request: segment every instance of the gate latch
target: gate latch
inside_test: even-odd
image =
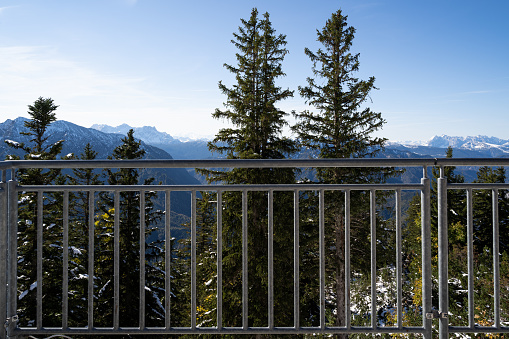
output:
[[[433,319],[439,319],[448,318],[448,313],[438,312],[440,311],[434,310],[432,312],[426,313],[426,319],[430,320]]]
[[[19,320],[19,316],[17,315],[13,315],[15,316],[9,317],[7,318],[4,324],[4,328],[6,328],[7,329],[11,323],[15,323]]]

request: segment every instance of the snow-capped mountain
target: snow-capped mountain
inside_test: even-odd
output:
[[[453,157],[478,158],[509,157],[509,140],[506,140],[494,137],[482,136],[465,136],[467,137],[442,135],[436,136],[427,141],[421,142],[389,142],[385,148],[401,151],[414,153],[421,156],[440,157],[445,157],[445,151],[449,146],[453,148]]]
[[[445,148],[450,146],[454,148],[457,148],[469,150],[481,150],[496,149],[500,150],[500,152],[509,154],[509,140],[506,140],[495,137],[483,136],[471,136],[463,137],[442,135],[440,136],[436,136],[428,141],[427,146],[432,147],[440,147]]]
[[[90,143],[94,151],[98,152],[97,159],[105,159],[112,154],[113,150],[122,143],[122,139],[125,135],[101,132],[95,129],[87,128],[62,120],[58,120],[49,125],[47,132],[48,138],[48,144],[54,143],[60,140],[64,140],[63,144],[62,155],[66,155],[72,153],[78,156],[82,153],[85,145]],[[13,120],[9,119],[0,124],[0,158],[4,160],[7,154],[22,156],[23,152],[8,146],[4,141],[9,140],[13,142],[22,142],[30,145],[30,137],[19,133],[28,131],[23,123],[29,119],[20,117]],[[165,169],[163,172],[157,174],[163,177],[155,179],[160,179],[165,183],[170,184],[174,183],[191,184],[199,183],[184,169]],[[157,147],[148,144],[142,141],[141,146],[146,152],[145,159],[172,159],[172,156],[167,152]]]
[[[204,159],[209,158],[212,156],[207,147],[207,140],[203,139],[193,140],[188,139],[180,140],[171,136],[167,133],[158,131],[154,126],[133,127],[124,124],[114,127],[102,124],[101,125],[95,124],[90,128],[107,133],[113,133],[125,135],[130,129],[134,129],[134,136],[148,144],[155,146],[164,150],[172,155],[176,159]]]
[[[79,157],[85,145],[90,142],[94,150],[98,152],[97,159],[103,159],[112,154],[113,149],[122,143],[121,139],[126,135],[104,133],[93,129],[87,128],[62,120],[58,120],[49,125],[46,133],[49,137],[47,143],[54,143],[60,140],[64,140],[62,154],[65,155],[73,153]],[[3,141],[10,140],[17,142],[30,143],[30,137],[19,133],[28,131],[23,123],[29,119],[19,117],[13,120],[9,119],[0,124],[0,138],[2,141],[0,145],[0,157],[4,158],[6,154],[13,154],[20,155],[20,152],[7,146]],[[172,159],[171,155],[164,151],[142,141],[142,147],[146,152],[146,158],[151,159]]]
[[[106,133],[112,133],[126,135],[129,130],[132,129],[134,130],[134,136],[140,139],[149,144],[171,143],[177,141],[172,136],[164,132],[159,132],[156,128],[152,126],[134,127],[124,124],[114,127],[107,125],[103,124],[99,125],[94,123],[90,128]]]

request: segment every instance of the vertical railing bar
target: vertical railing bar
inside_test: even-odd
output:
[[[499,238],[499,210],[498,193],[498,189],[492,189],[492,202],[493,224],[493,270],[494,292],[494,326],[499,329],[501,325],[500,322],[500,269]]]
[[[218,189],[217,194],[217,288],[217,302],[216,300],[217,308],[216,306],[217,311],[216,315],[217,321],[217,328],[220,329],[222,328],[222,307],[223,303],[222,296],[223,285],[222,272],[222,245],[222,212],[223,208],[222,195],[222,191]]]
[[[16,175],[16,170],[11,168],[11,176],[7,185],[8,193],[8,213],[9,217],[8,222],[8,229],[9,245],[7,254],[8,266],[8,284],[7,301],[8,305],[7,310],[8,314],[6,315],[9,317],[15,316],[17,311],[17,247],[18,215],[18,197]],[[6,333],[9,335],[17,326],[15,322],[10,322]]]
[[[350,190],[345,190],[345,310],[346,328],[349,329],[351,328],[351,288],[350,284],[351,274],[351,250],[350,246],[351,240],[350,224],[351,220],[351,203]]]
[[[42,329],[42,304],[43,270],[42,266],[43,260],[43,192],[41,191],[37,193],[37,259],[37,276],[36,307],[36,319],[37,329]]]
[[[440,317],[439,330],[439,339],[445,339],[449,338],[448,306],[449,301],[448,290],[448,240],[447,201],[447,178],[444,177],[444,168],[440,166],[440,178],[437,179],[438,185],[438,243],[439,293],[439,311],[444,315],[448,315]]]
[[[300,242],[299,235],[300,231],[299,200],[299,191],[295,189],[294,194],[294,327],[299,330],[300,326],[300,266],[300,259],[299,246]]]
[[[145,191],[140,189],[140,217],[139,234],[140,242],[139,246],[140,250],[140,259],[139,268],[140,266],[139,277],[140,282],[139,285],[139,326],[142,331],[145,327],[145,284],[146,286],[145,275],[146,266],[145,259],[145,231],[146,227],[145,204]]]
[[[4,320],[7,319],[8,307],[7,289],[8,283],[8,250],[9,246],[8,229],[8,203],[7,194],[6,171],[1,169],[0,192],[0,272],[5,272],[0,275],[0,320]],[[6,339],[6,331],[0,327],[0,339]]]
[[[401,190],[399,189],[395,191],[396,199],[396,257],[397,265],[396,269],[397,281],[397,327],[400,328],[402,327],[402,241],[401,218]]]
[[[170,310],[171,304],[171,226],[171,201],[170,190],[166,190],[165,193],[165,307],[165,326],[166,330],[169,330],[171,325],[171,314]]]
[[[325,329],[326,320],[325,315],[325,238],[325,206],[325,200],[324,198],[325,192],[322,188],[319,192],[319,267],[320,273],[319,271],[320,305],[320,328]]]
[[[269,190],[268,193],[268,251],[268,315],[268,324],[270,330],[274,328],[274,277],[273,266],[274,256],[273,241],[273,237],[274,233],[273,226],[273,190]]]
[[[62,302],[62,328],[64,329],[68,328],[68,275],[69,253],[69,192],[65,190],[63,198],[63,279]]]
[[[371,246],[371,326],[373,329],[377,327],[376,320],[377,322],[376,297],[376,201],[375,190],[370,190],[370,224]]]
[[[421,180],[422,187],[421,192],[421,252],[422,262],[421,266],[422,274],[422,303],[423,307],[422,318],[422,323],[425,330],[424,337],[426,339],[432,339],[432,319],[427,318],[426,314],[432,312],[432,286],[431,263],[431,200],[430,195],[431,189],[430,180],[427,174],[427,167],[423,166],[423,176]]]
[[[247,190],[244,189],[242,192],[242,325],[243,329],[248,329],[248,207],[248,201]]]
[[[197,296],[196,295],[196,190],[192,190],[191,193],[191,328],[194,329],[196,328]]]
[[[94,302],[93,293],[94,280],[93,282],[94,274],[94,250],[95,226],[94,222],[95,200],[95,193],[92,189],[89,193],[89,202],[88,200],[89,209],[88,211],[89,215],[88,222],[89,220],[88,229],[88,265],[87,269],[88,275],[87,297],[88,319],[88,328],[90,331],[93,327],[93,321],[94,317],[93,306]]]
[[[114,194],[114,278],[114,301],[113,320],[113,324],[115,330],[119,328],[120,311],[119,307],[120,301],[120,212],[120,194],[117,190]]]
[[[467,246],[468,282],[468,311],[469,327],[472,328],[475,326],[474,291],[474,257],[473,234],[473,191],[469,188],[467,191]]]

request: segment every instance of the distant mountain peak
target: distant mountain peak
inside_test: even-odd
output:
[[[93,129],[95,129],[105,133],[112,133],[126,135],[130,129],[134,129],[134,136],[139,139],[149,144],[162,144],[175,141],[175,140],[172,136],[165,132],[161,132],[157,130],[155,126],[132,127],[125,123],[115,127],[103,124],[95,124],[90,127]]]
[[[426,145],[432,147],[446,148],[450,146],[454,148],[475,149],[481,149],[485,148],[501,146],[505,146],[509,145],[509,140],[500,139],[500,138],[483,135],[471,136],[455,136],[442,135],[438,136],[435,136],[428,141]]]
[[[125,123],[122,124],[116,127],[118,129],[132,129],[132,127]]]

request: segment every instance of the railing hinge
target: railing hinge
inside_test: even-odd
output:
[[[430,320],[431,319],[448,318],[448,313],[440,312],[436,310],[434,310],[431,312],[426,313],[426,319]]]
[[[7,329],[11,323],[15,323],[18,322],[19,318],[19,316],[17,315],[13,315],[15,316],[9,317],[7,318],[4,324],[4,328],[6,328]]]

